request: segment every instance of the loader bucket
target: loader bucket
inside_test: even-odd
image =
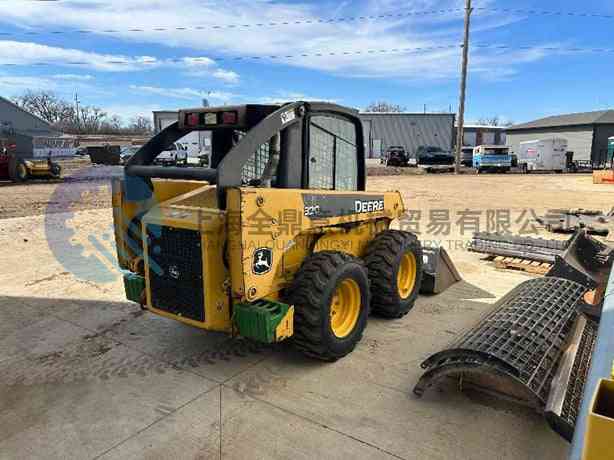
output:
[[[425,294],[438,294],[444,291],[451,286],[462,279],[459,273],[445,249],[441,247],[436,248],[423,248],[423,275],[420,293]]]
[[[606,260],[609,249],[606,245],[589,236],[585,230],[578,230],[569,242],[565,251],[559,256],[555,256],[555,263],[545,276],[564,278],[574,281],[590,289],[594,289],[606,282],[609,270],[609,265]]]

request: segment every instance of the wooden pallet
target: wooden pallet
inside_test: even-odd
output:
[[[549,271],[553,264],[549,263],[541,262],[518,258],[500,256],[496,256],[493,260],[496,268],[501,269],[521,270],[532,274],[544,275]]]

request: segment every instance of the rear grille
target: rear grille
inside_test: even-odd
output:
[[[198,231],[149,224],[147,227],[148,245],[149,275],[152,307],[183,317],[202,322],[204,321],[203,267],[202,263],[201,236]]]

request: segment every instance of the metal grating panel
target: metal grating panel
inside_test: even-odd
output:
[[[334,169],[335,136],[322,129],[315,125],[311,125],[310,130],[310,156],[309,179],[309,187],[315,189],[323,189],[328,190],[333,189]]]
[[[451,369],[458,373],[481,367],[484,372],[492,371],[522,385],[527,392],[527,403],[541,407],[545,406],[551,382],[557,367],[567,335],[576,316],[576,306],[585,291],[584,287],[572,281],[558,278],[542,278],[527,281],[518,286],[497,303],[495,309],[476,326],[468,331],[452,344],[449,349],[431,356],[421,365],[427,371],[413,391],[420,395],[437,377],[450,374]]]
[[[563,405],[563,410],[561,416],[573,426],[577,418],[582,398],[584,386],[588,372],[590,367],[591,359],[596,339],[598,327],[596,323],[592,321],[587,321],[587,325],[584,329],[580,343],[578,352],[575,359],[570,376],[568,390]]]
[[[202,261],[201,240],[201,234],[196,231],[165,226],[147,225],[149,277],[152,303],[153,307],[173,314],[201,322],[205,320],[204,311],[203,267]]]
[[[508,236],[496,233],[475,233],[470,243],[469,251],[509,257],[517,257],[525,259],[551,263],[555,261],[557,255],[561,256],[567,247],[568,241],[554,240],[550,240],[539,238]]]
[[[242,183],[246,185],[250,184],[250,181],[256,180],[261,178],[263,174],[270,157],[270,147],[268,142],[260,146],[251,156],[244,165],[242,169]]]

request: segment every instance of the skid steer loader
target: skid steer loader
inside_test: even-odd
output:
[[[366,192],[365,152],[362,126],[356,111],[329,103],[296,102],[280,105],[248,105],[180,110],[177,121],[156,135],[127,162],[124,177],[113,182],[113,203],[116,244],[127,296],[151,312],[207,330],[221,331],[268,343],[291,339],[304,354],[331,362],[351,352],[362,337],[370,311],[389,318],[403,317],[413,306],[421,285],[423,259],[420,244],[414,234],[390,229],[390,223],[405,211],[399,192]],[[210,168],[154,166],[154,160],[167,146],[194,130],[210,130],[212,146]]]

